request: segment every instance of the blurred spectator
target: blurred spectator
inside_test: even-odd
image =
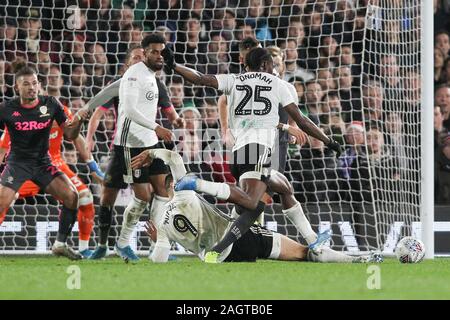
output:
[[[448,56],[450,48],[450,37],[448,32],[446,31],[440,31],[435,34],[435,47],[436,47],[442,51],[446,57]]]
[[[185,128],[180,130],[181,134],[179,137],[179,142],[176,146],[177,152],[182,156],[185,163],[186,164],[198,163],[202,161],[202,154],[201,119],[201,114],[196,108],[192,107],[187,107],[182,109],[179,113],[181,117],[185,120]]]
[[[245,19],[245,23],[251,25],[254,30],[255,28],[256,39],[264,43],[267,41],[269,45],[273,38],[272,32],[269,27],[267,16],[267,11],[264,5],[263,0],[249,0],[248,6],[246,10]]]
[[[23,37],[24,39],[24,49],[27,53],[27,57],[29,62],[38,62],[38,55],[39,51],[47,51],[49,47],[48,41],[41,35],[42,27],[41,19],[39,10],[34,8],[30,8],[28,12],[28,17],[22,21],[24,21],[24,28],[25,33]]]
[[[341,115],[346,123],[350,123],[352,121],[362,121],[361,98],[359,86],[353,86],[352,84],[353,78],[352,80],[351,70],[348,65],[341,65],[336,68],[334,72],[334,78],[338,79],[338,95],[341,102],[343,114]]]
[[[12,74],[13,73],[9,70],[10,66],[4,59],[0,57],[0,103],[11,98],[15,95],[14,92],[12,84],[12,80],[8,79],[8,74]]]
[[[409,166],[408,163],[408,158],[406,152],[406,148],[408,145],[407,136],[405,132],[402,120],[400,114],[395,112],[390,112],[386,117],[385,125],[384,140],[388,148],[391,155],[395,157],[398,161],[399,168],[407,170]]]
[[[199,64],[204,64],[205,60],[200,53],[204,53],[206,51],[203,44],[200,41],[200,36],[201,28],[200,19],[197,15],[192,15],[186,22],[180,31],[177,36],[177,41],[175,44],[175,59],[177,63],[183,64],[191,68],[197,69],[199,66]]]
[[[334,78],[332,72],[328,69],[319,69],[317,73],[317,81],[320,85],[325,95],[329,92],[327,91],[335,90],[337,86]]]
[[[48,95],[60,98],[60,99],[63,104],[67,105],[69,100],[68,89],[63,89],[64,85],[64,81],[59,68],[57,65],[52,65],[49,70],[46,81],[47,86],[46,87],[46,91]]]
[[[208,45],[208,49],[206,57],[206,68],[204,73],[209,74],[224,74],[229,72],[230,58],[228,52],[228,46],[226,40],[220,33],[216,33],[211,35],[210,43],[209,41]]]
[[[382,120],[383,112],[384,93],[384,89],[382,85],[379,81],[373,80],[369,80],[363,84],[363,91],[362,89],[363,96],[364,116],[364,120],[370,123],[379,125]]]
[[[334,154],[327,148],[325,148],[323,142],[310,136],[309,137],[309,146],[301,148],[298,155],[291,159],[288,163],[287,174],[291,175],[291,180],[296,191],[296,199],[302,203],[307,203],[312,202],[314,203],[337,200],[337,193],[338,189],[337,180],[336,162]]]
[[[443,71],[444,65],[445,60],[446,62],[446,57],[442,50],[438,48],[434,48],[434,78],[435,84],[438,84],[442,82],[446,82],[446,78],[444,78],[445,74],[444,69]]]
[[[183,106],[184,98],[185,97],[184,90],[184,82],[182,78],[178,76],[173,76],[170,83],[168,83],[167,87],[169,88],[170,92],[170,96],[171,102],[175,108],[176,108],[178,112]]]
[[[435,105],[439,106],[443,115],[444,123],[445,128],[450,128],[450,86],[449,86],[445,84],[438,86],[435,90]]]
[[[306,82],[305,103],[308,114],[312,114],[316,115],[319,113],[320,107],[321,102],[324,95],[324,93],[322,89],[320,84],[313,80]]]
[[[397,57],[394,55],[382,55],[381,59],[380,72],[380,76],[383,81],[385,93],[385,99],[389,101],[390,100],[401,100],[402,89],[403,89],[399,72],[400,68],[397,62]]]
[[[300,77],[306,82],[314,78],[313,74],[302,68],[297,64],[298,56],[297,45],[297,41],[293,39],[289,39],[286,41],[282,41],[280,44],[280,48],[284,50],[286,59],[285,62],[286,66],[286,70],[284,80],[289,81],[293,77]]]
[[[400,176],[396,159],[386,150],[382,132],[375,128],[370,128],[367,134],[367,141],[368,155],[359,155],[353,163],[351,173],[351,177],[352,200],[357,201],[366,201],[371,202],[375,200],[382,200],[386,202],[394,198],[385,196],[386,193],[391,193],[399,187],[395,182],[399,180]]]
[[[75,114],[77,112],[82,108],[84,107],[86,103],[85,102],[82,98],[75,98],[77,99],[72,99],[70,102],[70,107],[71,111]]]
[[[219,122],[219,114],[218,109],[217,102],[215,98],[206,98],[203,106],[201,110],[202,114],[203,123],[205,128],[214,129],[219,129],[220,125]]]
[[[345,152],[340,156],[339,161],[340,174],[344,179],[349,179],[351,175],[352,164],[358,155],[365,153],[364,144],[364,130],[363,123],[359,121],[354,121],[347,126],[345,133]]]
[[[77,65],[73,64],[71,70],[70,76],[65,82],[66,85],[63,92],[63,96],[74,98],[82,98],[80,97],[87,98],[92,96],[91,89],[88,84],[88,79],[86,71],[83,65]],[[64,91],[68,89],[68,93]]]
[[[443,115],[441,109],[441,107],[435,105],[434,110],[434,143],[435,149],[436,149],[444,144],[444,141],[448,134],[449,130],[444,125],[444,120]]]
[[[111,31],[108,35],[108,39],[106,43],[106,50],[108,59],[111,66],[115,69],[113,73],[117,73],[119,69],[125,58],[127,50],[130,44],[133,27],[133,23],[134,17],[133,9],[128,5],[123,5],[121,9],[117,11],[114,16],[114,20],[111,26]]]
[[[293,84],[296,89],[298,98],[298,103],[301,105],[303,105],[305,100],[305,94],[306,88],[305,83],[303,79],[299,77],[293,77],[289,79],[289,82]]]
[[[351,188],[350,186],[352,173],[352,170],[357,170],[357,167],[354,166],[354,163],[359,156],[363,156],[365,154],[364,137],[364,129],[362,121],[354,121],[347,126],[344,137],[345,141],[345,150],[343,154],[338,158],[339,175],[342,179],[340,181],[340,191],[342,199],[350,200],[351,197],[349,192]]]
[[[93,86],[92,90],[94,95],[98,93],[104,86],[112,80],[112,74],[110,73],[108,61],[104,48],[101,44],[97,43],[89,47],[89,51],[90,55],[88,56],[89,68],[89,72],[91,76],[91,81]]]
[[[61,65],[62,65],[61,69],[62,73],[66,76],[70,76],[72,70],[74,66],[78,65],[82,66],[86,63],[85,52],[85,38],[80,35],[76,35],[71,41],[67,41],[64,46],[64,51]]]
[[[17,41],[17,30],[18,25],[16,20],[12,18],[7,18],[4,25],[0,26],[0,51],[4,56],[6,61],[10,61],[11,62],[15,60],[17,56],[25,57],[25,53],[24,48],[20,46],[21,43]]]
[[[342,109],[341,102],[336,92],[335,91],[331,91],[327,93],[329,94],[324,95],[320,108],[320,123],[323,124],[329,124],[330,122],[330,117],[334,115],[336,115],[340,116],[342,113]]]

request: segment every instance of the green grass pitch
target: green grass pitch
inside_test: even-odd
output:
[[[127,264],[115,257],[100,261],[82,261],[72,262],[64,258],[23,256],[0,256],[0,299],[192,299],[356,299],[450,299],[450,259],[438,258],[433,261],[424,261],[415,265],[404,265],[391,258],[379,265],[381,288],[371,290],[367,289],[367,282],[372,273],[368,273],[368,265],[360,264],[325,264],[301,262],[261,261],[254,263],[227,263],[216,265],[205,264],[192,257],[180,257],[175,261],[164,264],[154,264],[144,257],[136,264]],[[70,276],[67,269],[72,265],[78,266],[81,273],[80,289],[67,289],[67,283]]]

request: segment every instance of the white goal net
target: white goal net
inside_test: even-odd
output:
[[[421,17],[420,0],[268,0],[120,1],[116,0],[94,1],[3,0],[0,5],[0,102],[14,97],[13,76],[15,65],[24,60],[37,67],[44,91],[48,88],[51,68],[55,68],[61,72],[61,100],[74,111],[84,104],[106,84],[121,73],[127,49],[138,43],[147,32],[162,32],[175,52],[177,62],[207,73],[237,73],[241,71],[239,60],[239,43],[247,36],[256,37],[264,46],[277,45],[284,51],[286,62],[285,79],[293,83],[297,89],[299,109],[345,147],[345,153],[338,159],[318,141],[311,139],[305,146],[289,145],[285,174],[293,185],[295,193],[316,231],[331,228],[333,236],[330,245],[337,249],[354,252],[378,249],[391,254],[399,236],[407,234],[420,235],[419,213],[420,199],[421,76],[420,71]],[[194,130],[179,133],[183,136],[183,155],[189,170],[198,173],[206,180],[233,182],[227,163],[228,152],[210,153],[219,146],[220,130],[217,109],[218,92],[184,83],[178,76],[162,74],[175,108],[191,121]],[[37,253],[48,252],[57,230],[58,203],[48,195],[40,194],[35,197],[18,200],[8,213],[0,228],[0,252]],[[95,135],[94,156],[104,170],[115,128],[114,112],[108,110]],[[293,225],[282,214],[277,195],[267,199],[265,221],[268,227],[300,240]],[[72,145],[64,143],[64,157],[92,191],[97,207],[101,187],[92,180],[86,165],[79,160]],[[112,245],[120,230],[122,212],[131,195],[130,190],[123,190],[116,203],[113,228],[109,238]],[[149,250],[149,243],[141,220],[131,245],[142,252]],[[89,245],[96,246],[98,218]],[[76,246],[78,233],[75,225],[72,241]],[[219,207],[228,210],[230,205],[218,203]],[[184,250],[174,244],[174,251]],[[206,196],[207,201],[218,202]],[[161,113],[161,123],[166,124]]]

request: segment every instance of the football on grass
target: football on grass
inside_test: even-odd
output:
[[[401,239],[398,243],[396,247],[395,252],[397,259],[402,263],[416,263],[421,262],[425,254],[425,247],[422,241],[413,237],[408,236]]]

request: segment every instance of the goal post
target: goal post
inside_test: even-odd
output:
[[[434,26],[433,21],[434,19],[433,2],[422,0],[421,2],[422,20],[421,18],[422,28],[421,36],[422,42],[421,50],[422,92],[421,100],[422,126],[422,144],[421,165],[422,196],[421,211],[422,239],[426,248],[425,259],[434,259],[434,155],[434,135],[433,113],[430,109],[434,106],[434,90],[433,86],[434,80],[434,57],[433,50],[434,46],[433,42]]]

